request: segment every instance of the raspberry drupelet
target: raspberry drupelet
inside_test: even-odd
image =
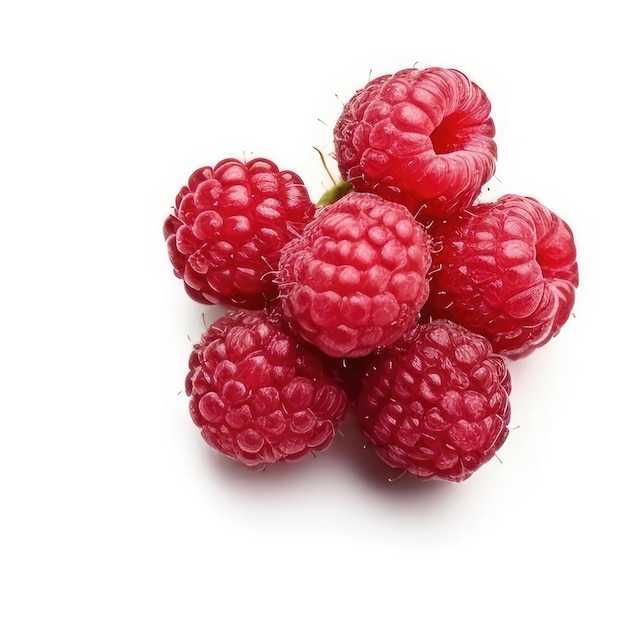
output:
[[[557,335],[572,313],[578,280],[575,243],[571,229],[563,220],[534,198],[509,194],[492,203],[483,203],[465,210],[458,215],[435,226],[432,232],[435,241],[430,296],[423,310],[430,317],[450,319],[490,339],[495,352],[513,359],[525,357]]]
[[[195,171],[177,196],[173,213],[166,219],[163,230],[175,276],[183,280],[186,291],[191,298],[202,304],[220,304],[251,309],[260,309],[277,295],[277,288],[274,278],[282,246],[315,214],[315,207],[301,178],[289,170],[279,170],[278,165],[267,159],[257,158],[245,163],[233,158],[221,161],[214,167],[204,167]]]
[[[490,116],[491,105],[484,91],[458,70],[434,67],[423,70],[412,68],[376,78],[354,94],[345,106],[334,128],[335,151],[340,173],[358,191],[368,191],[405,205],[420,219],[426,221],[447,216],[474,202],[484,184],[494,175],[497,153],[494,122]]]
[[[359,423],[366,437],[380,458],[391,467],[403,470],[422,479],[438,478],[454,482],[464,481],[494,456],[507,438],[510,413],[509,395],[511,391],[510,375],[504,359],[492,353],[492,348],[486,339],[448,320],[438,320],[415,326],[400,342],[371,358],[365,370],[355,411]]]
[[[295,332],[331,357],[360,357],[397,340],[415,321],[428,295],[429,285],[427,275],[431,261],[428,236],[425,230],[412,216],[404,206],[385,200],[373,194],[351,192],[327,207],[305,226],[300,236],[293,239],[285,246],[279,264],[280,299],[285,317]]]
[[[327,362],[327,357],[290,333],[274,307],[259,311],[231,310],[209,327],[191,353],[185,391],[190,398],[190,414],[206,442],[221,453],[245,465],[261,466],[282,461],[294,461],[327,448],[332,442],[340,422],[344,419],[348,405],[346,393]]]

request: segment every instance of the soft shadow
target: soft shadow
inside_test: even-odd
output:
[[[458,485],[441,480],[421,480],[410,474],[389,467],[380,459],[365,439],[356,421],[351,415],[342,424],[331,446],[315,456],[311,455],[295,462],[280,462],[262,467],[250,468],[224,456],[202,442],[202,465],[210,479],[224,482],[228,487],[244,496],[265,494],[284,495],[307,489],[318,490],[321,483],[345,492],[346,486],[350,489],[365,490],[367,497],[376,500],[394,501],[401,505],[419,506],[453,496]]]
[[[451,493],[457,485],[443,480],[422,480],[407,472],[390,467],[380,459],[361,431],[355,419],[350,415],[342,427],[345,436],[337,438],[335,442],[338,454],[344,461],[344,465],[367,489],[387,498],[398,500],[410,499],[411,501],[444,497]]]
[[[297,461],[290,462],[286,461],[262,466],[250,467],[229,458],[204,444],[205,448],[204,460],[207,471],[214,475],[218,475],[219,479],[243,488],[249,487],[256,489],[260,487],[275,486],[281,487],[293,484],[297,484],[319,472],[319,464],[323,462],[329,451],[323,451],[315,455],[311,454]]]

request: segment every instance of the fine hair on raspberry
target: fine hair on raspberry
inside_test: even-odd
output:
[[[510,413],[509,395],[511,390],[510,374],[503,358],[494,354],[488,341],[483,337],[447,320],[438,320],[418,325],[397,344],[372,357],[365,370],[356,407],[356,415],[366,437],[378,455],[387,465],[407,472],[422,479],[438,478],[454,482],[464,481],[494,456],[507,438]]]
[[[507,194],[494,202],[478,204],[435,226],[432,231],[435,242],[430,297],[423,311],[432,317],[450,319],[488,338],[497,353],[516,359],[527,356],[557,335],[572,313],[579,279],[575,243],[571,229],[560,217],[532,197]]]
[[[334,128],[335,150],[340,173],[358,191],[368,191],[403,204],[424,220],[445,217],[474,202],[485,184],[494,174],[497,155],[494,123],[491,117],[491,104],[484,91],[458,70],[435,67],[424,69],[410,68],[373,79],[363,88],[355,93],[346,104]]]
[[[427,275],[431,261],[429,238],[425,230],[403,206],[372,194],[351,192],[325,208],[305,226],[300,236],[293,239],[283,248],[278,274],[282,310],[293,331],[332,357],[360,357],[397,340],[415,321],[428,295],[429,285]]]
[[[326,357],[288,331],[280,315],[273,308],[259,311],[230,310],[208,328],[190,355],[186,386],[191,416],[206,442],[221,453],[247,466],[262,466],[282,461],[296,461],[311,453],[321,452],[331,444],[348,407],[347,397]]]
[[[301,178],[292,171],[279,169],[274,162],[264,158],[256,158],[245,163],[233,158],[221,160],[215,167],[204,167],[197,169],[177,195],[173,213],[166,219],[163,230],[175,276],[183,280],[187,294],[194,300],[203,304],[220,304],[250,309],[260,309],[277,296],[277,287],[274,279],[281,248],[314,215],[315,207]]]

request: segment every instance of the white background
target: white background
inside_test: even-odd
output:
[[[623,35],[615,2],[549,3],[359,1],[300,3],[191,1],[90,3],[61,1],[9,3],[0,10],[0,140],[2,316],[0,344],[0,622],[9,626],[28,624],[502,624],[551,623],[624,624],[624,418],[624,144]],[[392,482],[348,423],[329,451],[300,463],[252,473],[206,447],[188,416],[183,386],[188,353],[204,327],[219,312],[190,302],[170,270],[160,229],[177,192],[194,168],[228,157],[265,156],[300,174],[316,199],[330,183],[312,146],[332,151],[332,127],[342,105],[370,77],[415,65],[456,67],[484,88],[492,101],[499,151],[498,169],[485,198],[509,192],[535,196],[571,224],[577,240],[581,282],[574,314],[558,338],[527,359],[513,364],[512,433],[498,457],[463,484],[418,483],[408,477]]]

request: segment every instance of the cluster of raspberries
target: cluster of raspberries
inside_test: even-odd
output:
[[[191,416],[208,445],[249,467],[299,459],[328,447],[349,412],[355,417],[371,447],[387,465],[419,477],[463,481],[497,453],[509,434],[511,380],[506,360],[523,358],[555,337],[572,312],[578,280],[575,243],[569,225],[533,197],[508,194],[493,202],[478,202],[481,189],[494,174],[497,152],[490,103],[484,91],[456,69],[406,69],[373,79],[349,99],[334,127],[335,157],[343,180],[314,204],[298,174],[280,168],[270,159],[258,158],[245,162],[231,158],[195,171],[177,195],[172,213],[165,221],[164,234],[171,262],[188,295],[198,303],[226,305],[229,311],[209,327],[191,353],[186,384]]]

